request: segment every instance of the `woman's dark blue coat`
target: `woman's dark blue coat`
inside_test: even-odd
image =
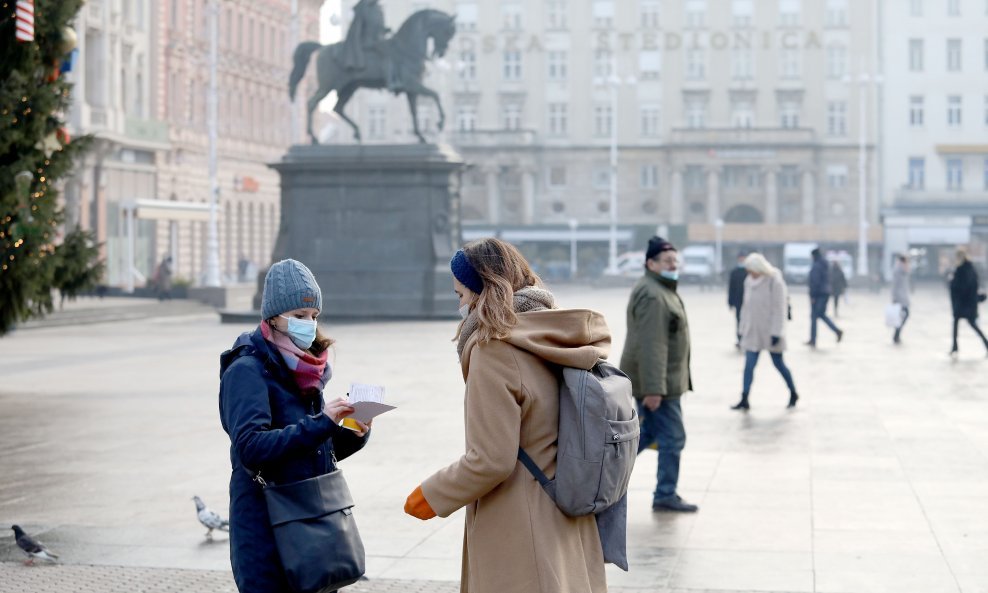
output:
[[[278,350],[265,340],[258,329],[240,336],[231,349],[221,355],[219,404],[222,426],[231,439],[230,522],[231,563],[240,593],[288,593],[290,589],[284,578],[270,525],[263,491],[244,467],[260,472],[268,483],[290,483],[328,473],[334,469],[333,455],[340,461],[362,448],[368,439],[337,426],[322,411],[324,400],[321,392],[306,397],[300,393],[294,378]]]

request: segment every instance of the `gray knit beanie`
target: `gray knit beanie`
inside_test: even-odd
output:
[[[285,312],[303,308],[314,308],[321,311],[322,305],[322,296],[321,291],[312,272],[304,265],[296,260],[286,259],[273,264],[269,269],[265,277],[261,307],[262,319],[269,319]]]

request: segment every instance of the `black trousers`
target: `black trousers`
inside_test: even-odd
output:
[[[902,329],[909,317],[909,308],[902,305],[902,317],[901,321],[899,325],[896,329],[894,335],[894,340],[897,344],[900,340],[900,336]],[[955,338],[956,336],[956,323],[955,325]],[[956,337],[955,340],[956,343]]]
[[[958,352],[958,343],[957,339],[958,333],[958,326],[961,319],[965,319],[982,340],[985,346],[986,350],[988,350],[988,340],[977,324],[976,318],[972,317],[962,318],[955,317],[953,321],[953,339],[952,352]]]

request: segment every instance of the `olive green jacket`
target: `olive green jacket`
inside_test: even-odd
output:
[[[665,398],[674,399],[692,389],[690,369],[690,334],[685,308],[676,291],[676,283],[666,279],[648,269],[637,283],[631,293],[627,309],[627,334],[619,367],[632,379],[634,397],[639,400],[646,395],[661,395]]]

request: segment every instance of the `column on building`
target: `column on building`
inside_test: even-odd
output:
[[[536,208],[535,199],[535,168],[530,166],[522,166],[520,169],[522,177],[523,205],[523,223],[526,225],[534,224]]]
[[[707,187],[708,193],[707,200],[708,222],[712,224],[721,217],[720,182],[720,176],[722,168],[719,166],[711,166],[707,171]]]
[[[803,170],[802,177],[802,223],[805,225],[811,225],[815,223],[816,206],[815,189],[816,191],[815,178],[815,173],[812,169],[808,168]]]
[[[771,166],[763,169],[765,177],[766,197],[764,217],[765,224],[778,224],[779,220],[779,206],[777,182],[779,169],[775,166]]]
[[[490,164],[482,168],[486,179],[487,205],[487,213],[488,223],[494,225],[500,224],[500,204],[501,200],[499,184],[499,173],[500,167],[495,164]]]
[[[683,182],[684,169],[680,166],[675,166],[671,172],[671,187],[669,217],[672,224],[685,224],[685,202]]]

